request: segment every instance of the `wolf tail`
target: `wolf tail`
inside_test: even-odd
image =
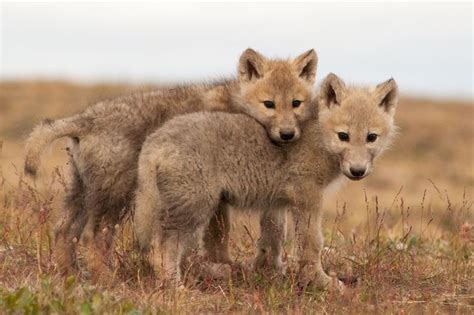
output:
[[[41,154],[50,143],[59,138],[66,137],[78,137],[88,129],[87,119],[86,121],[80,114],[67,118],[55,120],[45,120],[37,125],[35,127],[29,136],[26,142],[26,154],[24,168],[25,173],[31,176],[36,176],[41,160]]]
[[[153,237],[154,227],[157,224],[156,219],[156,212],[160,203],[160,197],[157,182],[157,166],[155,161],[146,161],[142,154],[139,160],[138,179],[138,188],[135,197],[134,226],[135,235],[137,239],[140,248],[142,252],[148,252],[150,249]]]

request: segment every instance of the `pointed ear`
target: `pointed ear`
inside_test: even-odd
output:
[[[392,78],[376,86],[375,90],[376,100],[379,106],[380,106],[389,114],[393,115],[397,104],[398,104],[398,87],[396,81]]]
[[[249,81],[263,77],[264,65],[267,59],[262,55],[254,50],[249,48],[244,51],[240,57],[238,69],[238,75],[239,81]]]
[[[300,77],[308,81],[312,84],[314,84],[315,80],[317,67],[318,59],[317,55],[314,49],[305,52],[292,61],[294,66],[295,66],[296,70]]]
[[[330,73],[324,80],[321,86],[319,94],[319,100],[320,104],[328,108],[330,108],[334,106],[339,105],[341,101],[344,96],[346,88],[344,83],[339,77],[332,73]]]

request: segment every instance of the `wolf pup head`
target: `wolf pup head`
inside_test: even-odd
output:
[[[313,99],[313,92],[318,58],[315,51],[312,49],[291,60],[276,60],[268,59],[259,53],[251,49],[247,49],[240,57],[238,72],[238,79],[240,88],[237,102],[244,112],[254,118],[265,127],[269,136],[274,142],[281,143],[290,142],[298,140],[301,134],[301,125],[313,116],[315,109],[315,103]]]
[[[323,136],[323,142],[326,148],[331,152],[338,155],[340,159],[340,167],[343,174],[353,180],[360,180],[371,173],[374,159],[379,156],[390,143],[395,133],[394,116],[398,100],[398,88],[394,79],[390,79],[378,85],[373,89],[368,89],[352,87],[347,87],[343,81],[334,74],[329,74],[322,84],[319,95],[319,120]]]

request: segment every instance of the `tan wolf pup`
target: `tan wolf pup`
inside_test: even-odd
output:
[[[373,89],[349,87],[334,74],[330,74],[322,85],[319,97],[319,115],[306,123],[299,141],[283,146],[276,145],[269,140],[263,127],[247,116],[222,113],[196,113],[178,117],[168,122],[145,140],[139,159],[138,182],[134,218],[136,233],[142,250],[149,251],[155,231],[161,252],[154,255],[156,269],[163,267],[171,278],[179,283],[182,279],[181,266],[185,264],[187,255],[196,247],[212,217],[225,203],[239,208],[263,209],[261,220],[262,235],[258,243],[256,262],[266,260],[262,257],[270,253],[274,267],[281,268],[282,241],[285,237],[286,209],[292,209],[296,231],[296,258],[300,268],[300,280],[306,284],[310,281],[318,287],[325,287],[334,281],[323,270],[320,257],[323,241],[321,225],[321,206],[323,190],[332,182],[343,175],[354,180],[362,179],[372,171],[373,160],[380,155],[390,142],[395,130],[393,121],[398,95],[396,83],[392,78]]]
[[[138,93],[98,103],[88,108],[83,112],[74,116],[53,121],[47,120],[35,127],[26,144],[25,173],[36,175],[40,162],[40,155],[44,148],[57,138],[66,137],[70,139],[69,150],[71,171],[71,178],[64,202],[65,219],[55,232],[56,246],[56,261],[61,271],[66,273],[76,269],[75,243],[79,240],[86,224],[85,238],[93,247],[88,249],[89,267],[95,270],[92,274],[97,275],[108,266],[115,226],[128,211],[135,189],[138,155],[147,135],[168,120],[178,115],[201,111],[219,111],[244,113],[256,119],[266,130],[269,137],[275,142],[289,142],[297,140],[300,136],[301,125],[313,115],[307,104],[311,100],[317,65],[317,56],[314,50],[310,50],[293,59],[287,60],[267,58],[252,49],[247,49],[240,57],[237,79],[214,84],[201,84],[168,88],[146,93]],[[211,252],[215,248],[227,247],[226,240],[217,237],[209,239],[208,246],[211,258],[215,253],[214,260],[229,260],[224,251]],[[227,220],[227,214],[225,208],[219,218],[220,222]],[[186,130],[186,134],[193,134],[192,128]],[[212,228],[217,234],[220,229]]]

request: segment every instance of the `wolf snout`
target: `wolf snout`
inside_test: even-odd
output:
[[[355,178],[353,179],[359,179],[363,178],[366,173],[366,168],[364,167],[351,167],[350,170],[351,175]]]
[[[293,130],[281,130],[280,132],[280,136],[281,140],[285,141],[289,141],[293,139],[295,136],[295,131]]]

